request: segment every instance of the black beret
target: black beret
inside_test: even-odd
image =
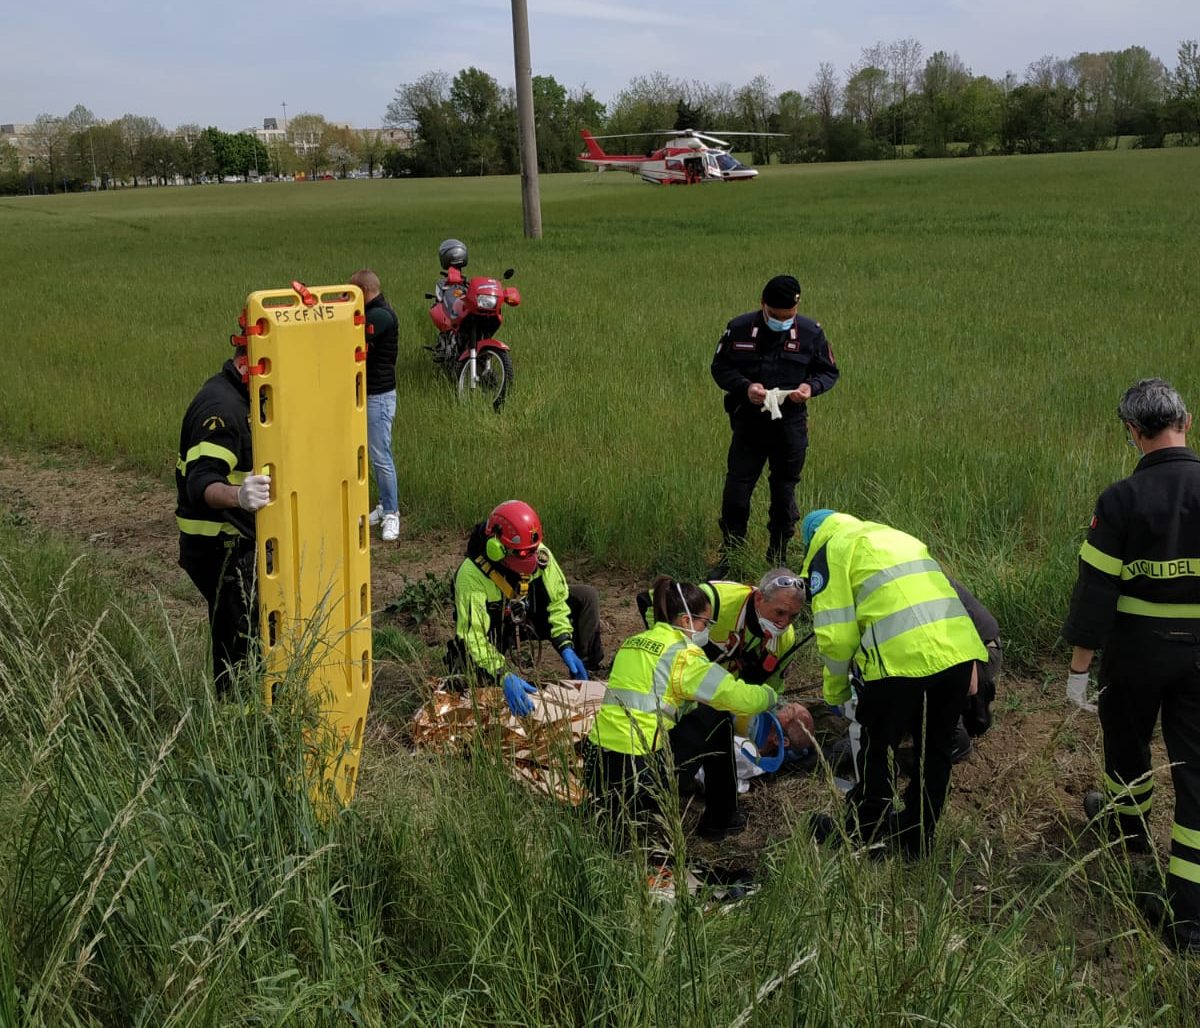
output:
[[[769,307],[780,310],[787,310],[798,306],[802,289],[796,278],[788,275],[781,275],[773,278],[765,285],[762,294],[762,302]]]

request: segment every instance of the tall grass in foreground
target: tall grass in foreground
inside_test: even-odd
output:
[[[936,856],[920,866],[815,848],[801,828],[777,840],[760,867],[763,891],[730,908],[712,908],[704,896],[667,902],[648,895],[641,858],[611,853],[587,814],[537,799],[511,780],[494,753],[482,745],[466,760],[438,759],[375,743],[366,752],[354,807],[326,821],[315,814],[302,781],[308,714],[303,703],[280,702],[273,709],[212,702],[202,677],[199,639],[174,637],[160,616],[122,614],[101,577],[52,544],[0,527],[0,1019],[3,1026],[364,1025],[1048,1025],[1193,1024],[1198,989],[1191,964],[1168,955],[1135,919],[1129,870],[1113,854],[1073,843],[1064,850],[1009,850],[961,814],[947,819]]]

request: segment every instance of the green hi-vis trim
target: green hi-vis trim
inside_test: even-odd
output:
[[[214,537],[224,534],[239,536],[242,534],[232,524],[225,522],[216,522],[193,519],[188,519],[177,516],[176,520],[180,532],[184,534],[207,537]]]
[[[1126,596],[1120,596],[1117,603],[1118,612],[1149,617],[1180,619],[1200,619],[1200,604],[1157,603]]]
[[[1085,541],[1081,546],[1079,554],[1080,559],[1104,573],[1115,577],[1121,575],[1123,568],[1122,562],[1119,558],[1108,555],[1094,546],[1089,542]]]
[[[190,448],[182,460],[177,462],[177,467],[180,472],[186,474],[187,467],[194,461],[203,457],[210,457],[225,462],[231,470],[236,467],[238,460],[237,455],[228,449],[210,442],[201,442]]]
[[[1104,782],[1106,790],[1110,795],[1117,796],[1126,795],[1137,796],[1144,795],[1154,789],[1153,779],[1147,775],[1128,785],[1119,782],[1106,773],[1104,773]]]

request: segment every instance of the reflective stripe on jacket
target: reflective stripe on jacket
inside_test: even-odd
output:
[[[1063,635],[1068,643],[1090,649],[1103,649],[1114,627],[1117,613],[1180,622],[1182,630],[1195,631],[1200,617],[1200,457],[1186,447],[1165,447],[1146,454],[1129,477],[1107,487],[1098,499],[1087,536],[1079,551],[1078,574]]]
[[[177,500],[176,519],[183,547],[204,552],[213,545],[223,545],[230,537],[255,538],[255,516],[237,508],[212,508],[204,499],[205,489],[215,481],[239,487],[253,470],[248,390],[232,360],[227,360],[221,371],[206,382],[189,405],[182,421],[176,471]]]
[[[891,677],[912,678],[926,677],[968,660],[987,661],[987,652],[957,594],[923,542],[895,529],[842,514],[830,515],[818,529],[807,552],[802,573],[809,581],[814,629],[822,662],[825,701],[838,705],[850,698],[849,669],[852,662],[858,665],[865,682]]]
[[[671,624],[658,624],[626,640],[617,652],[602,704],[596,715],[589,739],[597,746],[625,754],[644,755],[664,746],[667,732],[682,714],[681,707],[690,702],[701,702],[719,710],[742,714],[756,714],[776,704],[778,694],[769,687],[743,682],[707,658],[702,650],[689,642],[682,631]]]

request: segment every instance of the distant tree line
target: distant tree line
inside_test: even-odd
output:
[[[869,46],[845,73],[823,62],[805,91],[777,92],[761,74],[742,86],[675,79],[660,72],[636,77],[606,106],[585,90],[570,92],[550,77],[533,78],[540,168],[546,171],[578,169],[579,129],[585,127],[597,134],[631,134],[614,152],[649,152],[662,142],[636,135],[676,128],[782,133],[781,138],[761,138],[745,144],[757,161],[801,162],[1084,150],[1118,145],[1124,136],[1140,147],[1200,144],[1200,47],[1195,40],[1181,42],[1171,70],[1141,46],[1099,53],[1081,52],[1068,59],[1046,56],[1030,64],[1022,78],[1010,73],[1000,80],[974,75],[956,54],[938,50],[927,57],[919,40],[906,39]],[[393,174],[468,175],[517,172],[515,94],[473,66],[453,76],[435,71],[398,87],[385,115],[385,125],[404,127],[413,134],[413,147],[389,158]]]
[[[267,144],[250,132],[232,133],[188,123],[170,131],[154,118],[130,114],[109,122],[97,119],[87,108],[79,104],[64,116],[39,114],[19,148],[0,138],[0,193],[55,192],[177,183],[221,182],[231,178],[333,174],[341,178],[356,168],[380,169],[387,150],[381,131],[358,132],[332,124],[319,114],[303,113],[291,118],[286,131]]]
[[[660,72],[634,77],[607,106],[586,89],[570,90],[550,76],[533,77],[539,165],[543,171],[581,170],[579,129],[632,135],[609,148],[616,152],[650,152],[661,140],[636,135],[675,128],[781,133],[746,143],[756,161],[799,162],[1048,152],[1116,147],[1124,137],[1143,147],[1200,144],[1200,43],[1181,41],[1171,69],[1142,47],[1035,60],[1020,78],[1011,72],[1000,80],[974,75],[956,54],[939,50],[926,57],[921,42],[910,38],[868,47],[844,73],[823,62],[805,91],[779,92],[761,74],[740,87],[673,78]],[[0,139],[0,193],[39,192],[221,180],[252,175],[347,175],[357,168],[397,176],[483,175],[519,171],[514,90],[472,66],[453,75],[433,71],[398,87],[385,113],[384,127],[405,129],[412,145],[389,145],[381,131],[356,132],[313,113],[296,114],[268,144],[253,135],[184,124],[170,131],[152,117],[130,114],[106,123],[80,104],[63,116],[40,114],[20,149]]]

